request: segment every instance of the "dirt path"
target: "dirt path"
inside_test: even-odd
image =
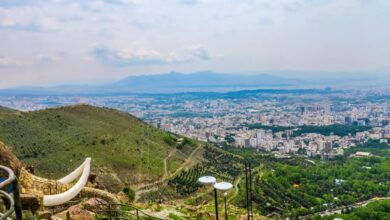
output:
[[[176,175],[184,169],[191,166],[195,165],[196,161],[194,158],[197,153],[203,148],[200,144],[196,149],[194,149],[184,163],[180,165],[180,166],[174,173],[170,174],[169,175],[168,168],[168,160],[172,155],[178,151],[176,149],[172,150],[169,154],[164,160],[164,173],[162,177],[158,180],[152,183],[146,184],[141,186],[136,190],[135,201],[138,201],[142,194],[144,194],[148,192],[158,190],[159,187],[167,180],[172,177]]]
[[[173,156],[173,153],[174,155],[177,151],[177,149],[173,149],[175,150],[170,151],[169,155],[164,159],[164,173],[161,179],[166,179],[168,176],[168,159]]]
[[[240,175],[240,177],[239,175],[233,184],[234,186],[234,190],[233,194],[230,195],[228,199],[228,202],[231,202],[234,198],[238,196],[239,192],[238,186],[241,181],[244,177],[244,175]]]

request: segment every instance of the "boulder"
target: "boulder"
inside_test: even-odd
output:
[[[106,208],[107,203],[108,205],[107,201],[104,200],[99,198],[91,198],[86,201],[82,203],[81,202],[81,207],[86,210],[93,212],[96,212],[96,210],[103,208]],[[103,204],[103,207],[102,206]]]
[[[89,211],[82,208],[81,205],[77,205],[73,206],[68,209],[67,218],[67,219],[72,220],[94,220],[96,215],[95,213]]]

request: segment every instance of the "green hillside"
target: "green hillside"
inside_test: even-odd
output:
[[[0,119],[6,118],[12,115],[19,114],[19,112],[15,110],[1,106],[0,107]]]
[[[111,109],[94,107],[86,105],[78,105],[30,112],[18,112],[4,108],[0,108],[0,140],[11,146],[18,157],[26,164],[33,165],[39,175],[54,178],[58,178],[71,171],[75,168],[87,157],[92,157],[92,169],[97,173],[99,183],[112,190],[118,190],[126,186],[134,186],[141,183],[152,182],[166,175],[166,165],[163,160],[169,156],[169,171],[174,171],[196,147],[197,143],[193,141],[186,141],[180,144],[176,136],[149,126],[136,118],[126,113]]]

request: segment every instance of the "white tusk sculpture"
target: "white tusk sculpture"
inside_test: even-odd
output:
[[[63,204],[69,201],[78,195],[87,183],[88,182],[88,178],[90,174],[90,168],[91,158],[87,158],[83,164],[73,171],[73,172],[59,180],[57,181],[60,183],[67,184],[72,182],[78,177],[81,175],[80,179],[79,179],[75,185],[65,192],[59,194],[53,195],[45,195],[43,198],[43,206],[55,206]]]

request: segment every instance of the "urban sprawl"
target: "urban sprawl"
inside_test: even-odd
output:
[[[157,95],[107,96],[70,96],[0,97],[0,105],[26,111],[69,104],[86,103],[94,105],[116,108],[130,113],[146,121],[154,126],[170,132],[204,141],[215,143],[222,146],[226,145],[245,148],[252,148],[262,151],[274,152],[276,156],[284,157],[290,154],[302,154],[310,157],[331,158],[342,155],[344,150],[373,140],[385,144],[390,138],[390,105],[385,92],[362,92],[352,91],[330,92],[323,93],[272,93],[244,95],[240,97],[234,96],[219,96],[175,94],[161,96]],[[366,152],[358,152],[355,156],[367,156]]]

